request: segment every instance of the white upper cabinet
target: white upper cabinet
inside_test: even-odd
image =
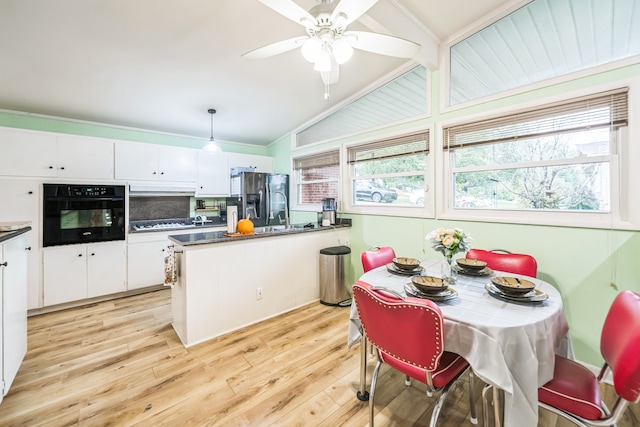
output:
[[[113,179],[113,141],[97,138],[74,136],[58,136],[52,133],[22,130],[17,130],[2,128],[0,132],[0,174],[7,176],[49,177],[72,178],[103,179]]]
[[[113,179],[114,160],[114,142],[109,140],[96,138],[69,136],[58,136],[58,155],[57,176],[65,178]]]
[[[198,174],[196,192],[196,196],[228,196],[230,193],[230,178],[228,154],[224,153],[211,153],[202,151],[198,153]]]
[[[14,130],[3,128],[0,132],[0,175],[9,176],[55,177],[57,172],[57,137],[53,134],[20,130]]]
[[[115,178],[125,180],[180,182],[196,182],[197,160],[196,150],[187,148],[163,146],[143,143],[123,143],[117,142],[115,149]]]
[[[274,173],[274,158],[267,156],[233,153],[229,153],[229,168],[238,167],[254,167],[256,168],[255,172]]]

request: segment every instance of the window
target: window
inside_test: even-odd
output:
[[[443,128],[443,147],[449,175],[447,193],[447,207],[449,211],[462,210],[496,210],[509,211],[590,213],[609,214],[613,211],[612,188],[617,188],[617,153],[623,129],[628,126],[627,107],[628,90],[626,88],[489,119]]]
[[[371,206],[399,205],[410,206],[424,206],[426,184],[425,183],[426,160],[429,149],[429,131],[420,132],[351,147],[347,149],[351,181],[352,205]]]
[[[297,205],[312,205],[316,211],[323,198],[334,198],[338,199],[338,190],[340,177],[339,170],[339,150],[320,153],[293,159],[293,164],[296,198]]]
[[[640,54],[640,8],[637,0],[564,1],[550,0],[534,0],[503,18],[451,46],[449,52],[449,105],[455,105],[546,80],[631,57]]]

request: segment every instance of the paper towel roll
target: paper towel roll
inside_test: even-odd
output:
[[[238,219],[237,206],[227,206],[227,233],[232,234],[236,232],[237,223]]]

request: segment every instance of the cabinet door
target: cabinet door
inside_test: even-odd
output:
[[[87,296],[88,298],[122,292],[126,291],[125,274],[125,242],[110,242],[112,243],[91,244],[87,246]]]
[[[131,244],[128,247],[128,268],[127,285],[129,290],[159,285],[164,283],[164,258],[167,254],[167,248],[170,240],[166,240]]]
[[[87,290],[86,249],[85,245],[72,245],[47,248],[43,250],[43,281],[44,306],[48,306],[87,298]]]
[[[27,254],[25,250],[27,243],[27,235],[23,234],[4,243],[1,250],[0,263],[7,263],[1,268],[2,282],[2,325],[4,354],[3,359],[3,371],[4,387],[3,394],[7,393],[18,371],[27,350],[27,292],[26,288],[27,272]]]
[[[229,153],[229,168],[238,167],[256,167],[256,172],[273,173],[274,169],[273,158],[268,156],[255,155],[235,153]]]
[[[158,151],[157,146],[151,144],[139,143],[115,143],[115,178],[123,180],[141,180],[154,181],[158,179]]]
[[[104,179],[113,179],[114,149],[114,142],[104,139],[83,137],[74,137],[60,136],[58,139],[58,177],[71,178]]]
[[[158,167],[159,179],[163,181],[174,182],[196,182],[197,160],[196,150],[192,149],[176,147],[169,147],[164,146],[159,147],[158,158]]]
[[[228,155],[224,153],[212,153],[200,152],[198,155],[198,169],[196,195],[201,196],[228,196],[230,193],[230,175],[229,170]]]
[[[42,132],[0,129],[0,174],[7,176],[56,177],[57,153],[57,143],[55,135]]]
[[[27,262],[29,267],[27,275],[28,305],[29,309],[41,307],[40,276],[41,268],[39,244],[39,213],[38,209],[40,197],[40,185],[37,181],[24,179],[0,179],[0,200],[5,201],[0,209],[0,221],[31,221],[32,230],[25,235],[27,240]]]

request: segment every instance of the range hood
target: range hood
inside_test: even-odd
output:
[[[195,196],[196,187],[195,184],[183,183],[171,184],[173,183],[157,183],[141,182],[139,183],[130,183],[129,188],[129,194],[132,196]]]

